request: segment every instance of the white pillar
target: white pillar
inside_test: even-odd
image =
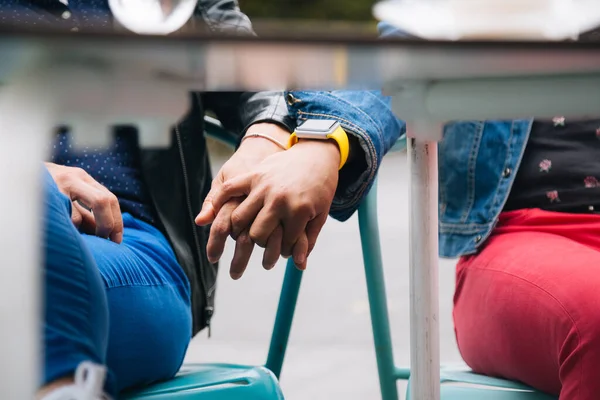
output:
[[[440,400],[439,315],[438,270],[438,187],[437,142],[418,139],[420,137],[432,137],[431,129],[440,129],[439,125],[419,123],[409,127],[408,149],[410,177],[410,257],[410,332],[411,354],[411,386],[410,399],[415,400]]]

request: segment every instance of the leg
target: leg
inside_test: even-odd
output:
[[[474,371],[484,374],[518,380],[549,393],[560,394],[560,400],[596,400],[600,391],[600,381],[596,378],[600,365],[600,252],[565,237],[547,233],[530,231],[497,235],[491,238],[480,254],[464,258],[458,265],[454,317],[458,344],[464,359]]]
[[[192,327],[189,284],[167,241],[159,231],[149,225],[136,220],[130,214],[123,214],[124,232],[123,242],[119,245],[94,236],[83,235],[84,240],[91,251],[105,284],[110,320],[107,360],[107,366],[115,380],[111,392],[170,378],[178,371],[182,363],[191,337]]]
[[[410,192],[410,303],[411,380],[410,399],[440,400],[439,322],[438,269],[438,221],[437,174],[437,143],[410,138],[408,147],[411,179]],[[429,130],[427,124],[422,126],[416,123],[415,128]],[[413,136],[421,132],[412,132]]]
[[[44,170],[45,210],[44,230],[45,238],[45,258],[44,279],[45,283],[44,306],[44,367],[43,385],[71,375],[82,361],[90,361],[100,364],[105,364],[108,334],[108,307],[103,283],[94,261],[81,236],[71,222],[71,201],[60,193],[50,174]]]

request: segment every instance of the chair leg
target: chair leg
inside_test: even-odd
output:
[[[294,264],[293,259],[290,257],[287,262],[285,275],[277,311],[266,364],[265,367],[272,371],[278,379],[280,376],[290,333],[302,278],[302,271],[298,270]]]
[[[376,182],[359,208],[359,224],[368,295],[379,377],[382,400],[398,400],[397,376],[402,375],[400,370],[396,371],[394,362],[385,285],[377,217],[377,189]]]

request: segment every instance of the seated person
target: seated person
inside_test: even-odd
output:
[[[340,120],[338,109],[357,93],[322,93],[303,100],[303,111],[288,109],[283,93],[193,93],[189,114],[173,128],[171,147],[155,150],[139,149],[135,127],[116,127],[113,141],[106,150],[79,146],[66,128],[57,133],[44,173],[45,212],[44,227],[44,368],[38,398],[48,400],[97,399],[116,395],[124,389],[172,377],[180,369],[190,338],[210,324],[214,302],[217,265],[226,237],[231,234],[237,243],[230,271],[233,278],[241,277],[255,243],[266,248],[262,266],[270,269],[281,255],[293,255],[297,266],[303,268],[328,213],[341,220],[348,218],[368,191],[383,156],[399,136],[403,127],[396,119],[368,120],[357,126],[341,121],[350,141],[349,159],[340,171],[340,149],[330,141],[303,141],[285,152],[277,143],[286,143],[298,120],[315,117]],[[266,199],[261,205],[264,213],[255,220],[252,229],[235,230],[245,195],[236,196],[214,213],[208,201],[197,223],[215,219],[211,229],[197,226],[194,221],[211,186],[211,174],[203,130],[203,110],[214,111],[227,128],[247,137],[214,179],[213,189],[236,177],[251,173]],[[251,30],[249,22],[234,1],[220,1],[220,8],[208,8],[206,0],[199,3],[216,28],[223,12],[236,21],[236,29]],[[78,1],[69,1],[76,21],[86,20],[86,15],[77,15]],[[380,109],[389,108],[387,101],[372,97]],[[86,4],[105,11],[106,2]],[[297,100],[289,96],[287,103],[298,105]]]

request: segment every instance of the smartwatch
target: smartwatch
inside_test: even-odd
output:
[[[349,143],[347,134],[341,126],[339,122],[335,120],[314,119],[310,119],[299,125],[289,138],[287,146],[288,149],[297,143],[298,143],[299,139],[322,140],[333,140],[337,143],[340,153],[340,164],[339,169],[341,169],[347,161],[349,153]]]

